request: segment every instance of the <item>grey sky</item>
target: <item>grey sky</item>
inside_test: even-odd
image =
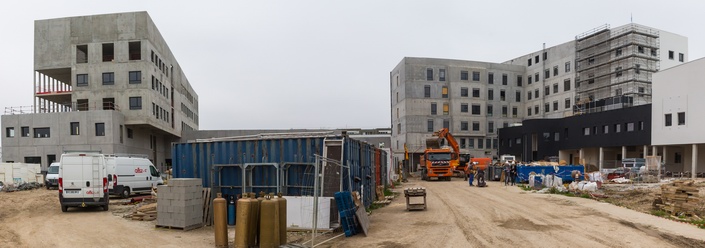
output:
[[[147,10],[157,26],[200,97],[200,129],[218,129],[388,127],[390,122],[389,97],[389,73],[404,56],[446,58],[494,62],[502,62],[541,49],[542,43],[551,46],[570,41],[578,34],[607,23],[614,27],[629,23],[632,13],[634,22],[689,37],[689,59],[693,60],[705,56],[705,1],[400,1],[117,1],[4,1],[0,13],[0,86],[0,107],[32,105],[33,55],[33,21],[39,19]]]

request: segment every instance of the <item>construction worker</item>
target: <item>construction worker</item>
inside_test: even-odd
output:
[[[473,183],[475,172],[475,162],[472,163],[468,163],[465,173],[466,174],[468,178],[469,186],[474,186]]]
[[[514,186],[516,182],[517,172],[517,167],[516,162],[512,162],[512,164],[510,168],[510,172],[509,174],[511,178],[510,179],[511,185]]]
[[[506,162],[503,169],[504,179],[505,186],[507,186],[509,184],[511,175],[510,176],[511,167],[510,162]]]

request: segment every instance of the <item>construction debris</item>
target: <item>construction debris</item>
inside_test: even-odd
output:
[[[147,204],[142,206],[138,208],[132,213],[124,216],[126,218],[134,220],[145,221],[151,221],[156,219],[157,217],[157,203],[150,203],[152,204]]]
[[[681,180],[670,183],[661,185],[661,193],[656,194],[657,197],[654,202],[654,205],[658,207],[662,210],[677,216],[683,215],[694,216],[696,211],[700,206],[701,200],[699,196],[699,191],[698,187],[694,185],[696,181],[692,180]]]
[[[17,186],[15,186],[11,184],[7,184],[3,186],[0,181],[0,190],[6,192],[22,191],[27,190],[31,190],[44,187],[43,186],[43,184],[35,182],[31,182],[27,183],[27,182],[22,183]]]

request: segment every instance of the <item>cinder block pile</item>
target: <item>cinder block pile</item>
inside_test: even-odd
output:
[[[184,230],[188,230],[201,227],[203,223],[203,201],[201,179],[181,178],[169,179],[169,185],[163,185],[158,187],[157,216],[157,226],[162,227],[166,227],[179,228]]]

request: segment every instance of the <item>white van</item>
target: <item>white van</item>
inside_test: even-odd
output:
[[[64,213],[71,207],[102,206],[103,210],[107,211],[109,207],[108,184],[104,155],[96,153],[66,153],[61,155],[59,166],[58,189],[61,208]]]
[[[48,168],[47,173],[45,180],[45,184],[47,190],[53,187],[57,187],[58,188],[59,169],[59,165],[58,161],[53,163],[52,162]]]
[[[136,155],[106,155],[107,172],[109,178],[108,187],[110,195],[118,195],[124,198],[128,197],[133,193],[150,193],[152,188],[158,185],[162,185],[163,181],[160,174],[150,160],[146,156]]]

